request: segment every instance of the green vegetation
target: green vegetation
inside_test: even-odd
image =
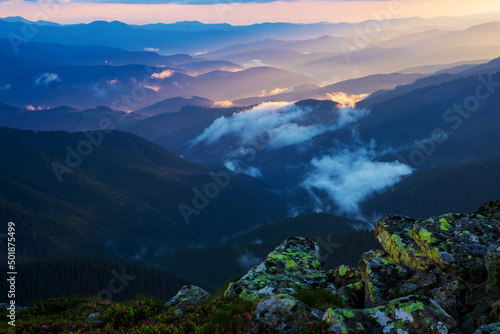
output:
[[[0,323],[0,332],[14,334],[43,333],[123,333],[159,334],[164,333],[192,333],[205,334],[246,333],[257,324],[255,313],[255,303],[238,299],[232,299],[213,297],[198,306],[188,306],[181,316],[174,315],[175,309],[164,309],[161,301],[151,298],[143,297],[126,301],[122,303],[115,303],[88,296],[48,299],[33,302],[30,308],[17,311],[16,327],[7,327],[6,322]],[[296,325],[305,327],[300,333],[326,333],[328,325],[322,321]],[[6,318],[7,310],[0,307],[0,317]]]
[[[175,307],[164,309],[165,302],[159,299],[145,296],[133,298],[129,298],[123,302],[115,302],[92,296],[75,296],[44,299],[31,302],[29,307],[16,311],[16,327],[8,327],[6,322],[0,323],[0,332],[12,334],[45,333],[49,334],[56,333],[124,333],[150,334],[171,333],[182,334],[186,333],[209,334],[246,333],[259,323],[255,311],[258,302],[247,301],[237,298],[226,298],[221,296],[229,283],[236,281],[240,277],[234,277],[220,288],[218,293],[212,296],[198,306],[191,305],[182,310]],[[322,310],[332,307],[343,307],[342,302],[338,296],[330,294],[324,289],[317,289],[309,291],[305,290],[299,292],[295,297],[310,306]],[[329,333],[327,323],[321,320],[307,323],[296,322],[293,326],[299,327],[301,333],[315,334],[320,333]],[[0,317],[5,319],[8,313],[6,309],[0,307]]]
[[[330,293],[326,289],[322,288],[310,290],[304,289],[299,291],[294,297],[303,302],[307,305],[313,308],[317,309],[321,311],[325,311],[329,308],[341,308],[345,307],[343,301],[338,295]]]

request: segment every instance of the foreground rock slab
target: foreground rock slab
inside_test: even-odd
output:
[[[299,333],[304,324],[322,319],[323,312],[311,308],[289,295],[275,295],[266,297],[260,301],[256,308],[256,314],[259,324],[253,328],[252,333]]]
[[[434,333],[438,334],[447,333],[455,333],[457,325],[456,321],[451,317],[430,298],[422,296],[408,296],[390,301],[386,306],[380,306],[368,309],[328,309],[325,313],[323,319],[329,323],[331,331],[347,334],[351,333],[364,334],[395,333],[399,334],[422,333]]]
[[[488,279],[488,274],[486,257],[489,251],[491,255],[489,263],[495,262],[490,270],[493,280],[499,274],[495,270],[499,256],[493,252],[500,247],[498,221],[490,217],[475,213],[470,215],[456,214],[448,214],[423,220],[417,220],[410,218],[390,215],[376,223],[375,232],[377,238],[386,252],[390,254],[394,261],[413,270],[426,270],[432,267],[437,267],[444,271],[452,274],[461,281],[467,284],[480,284]]]
[[[310,289],[322,287],[327,287],[327,276],[323,268],[320,258],[320,249],[315,241],[304,238],[289,238],[269,254],[265,261],[258,266],[253,268],[237,282],[231,283],[225,293],[225,296],[232,297],[237,297],[249,300],[257,300],[264,296],[268,296],[280,294],[293,294],[302,289]],[[335,288],[330,287],[334,292]]]

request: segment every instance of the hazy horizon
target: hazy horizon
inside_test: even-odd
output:
[[[491,0],[484,0],[472,3],[467,1],[438,0],[430,2],[422,0],[388,1],[350,1],[310,0],[253,2],[249,3],[221,1],[210,4],[194,4],[190,1],[155,3],[133,3],[134,1],[48,1],[26,1],[13,0],[9,1],[0,1],[0,12],[3,17],[19,16],[31,21],[45,20],[62,24],[89,23],[97,20],[110,21],[117,20],[128,24],[171,23],[183,21],[198,21],[204,23],[228,23],[234,25],[245,25],[268,22],[312,23],[325,22],[360,22],[378,18],[385,13],[390,12],[390,18],[409,18],[413,17],[428,18],[451,17],[479,15],[500,11],[500,2]]]

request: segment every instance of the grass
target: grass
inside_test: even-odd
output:
[[[323,288],[317,288],[319,289],[307,290],[300,290],[294,297],[303,302],[307,305],[318,310],[325,311],[329,308],[341,308],[345,307],[343,302],[341,298],[337,295],[332,294]]]

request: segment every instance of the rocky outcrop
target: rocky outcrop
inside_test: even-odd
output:
[[[225,293],[225,297],[254,302],[256,321],[250,333],[300,333],[303,325],[308,324],[314,325],[320,319],[324,319],[326,328],[335,333],[395,333],[399,334],[422,333],[448,333],[465,334],[500,333],[500,214],[500,201],[488,203],[473,214],[448,214],[423,220],[390,215],[377,222],[374,231],[383,249],[370,251],[363,254],[356,268],[343,265],[325,273],[321,263],[320,250],[316,242],[305,238],[290,238],[279,246],[258,266],[253,268],[238,281],[230,284]],[[320,287],[343,302],[343,306],[332,307],[322,312],[298,300],[302,290],[316,291]],[[179,307],[202,300],[207,295],[192,287],[183,290],[167,304]]]
[[[316,321],[322,318],[323,312],[314,309],[299,301],[292,296],[285,294],[281,295],[275,295],[266,297],[261,300],[256,307],[256,316],[259,321],[257,325],[253,329],[253,333],[300,333],[301,325]]]
[[[267,259],[260,265],[252,269],[238,281],[230,284],[225,295],[231,297],[238,297],[243,299],[254,300],[267,296],[282,294],[293,294],[302,289],[309,289],[323,287],[327,287],[328,280],[320,259],[320,249],[316,242],[305,238],[292,238],[287,240],[268,255]],[[336,290],[334,285],[330,284],[329,288],[334,292]]]
[[[395,264],[404,268],[413,276],[400,287],[411,285],[415,288],[408,293],[431,297],[445,312],[456,320],[462,333],[472,333],[482,325],[500,321],[493,307],[499,298],[500,259],[500,232],[499,227],[500,201],[488,203],[473,214],[448,214],[423,220],[417,220],[412,218],[390,215],[375,224],[375,234],[386,254],[379,254],[381,258],[388,261],[388,268],[394,268]],[[384,284],[378,284],[372,290],[388,299],[393,291],[407,278],[401,277],[396,279],[392,277],[383,281],[394,290],[384,289]],[[364,281],[370,283],[370,279],[364,275]],[[399,287],[399,293],[407,294],[403,290]]]
[[[430,298],[423,296],[407,296],[407,297],[396,299],[389,302],[386,305],[373,308],[363,309],[329,309],[324,315],[323,319],[330,324],[330,330],[334,332],[345,333],[373,334],[378,333],[435,333],[437,334],[453,332],[457,325],[454,319],[451,317]]]
[[[489,249],[485,259],[488,276],[487,284],[486,286],[486,290],[489,296],[493,298],[500,298],[500,247],[495,247],[499,244],[494,245]]]
[[[360,262],[359,260],[359,266],[364,283],[365,291],[365,307],[371,307],[386,303],[390,300],[395,298],[398,291],[409,277],[409,272],[399,265],[389,260],[389,256],[384,252],[375,250],[364,253]]]

